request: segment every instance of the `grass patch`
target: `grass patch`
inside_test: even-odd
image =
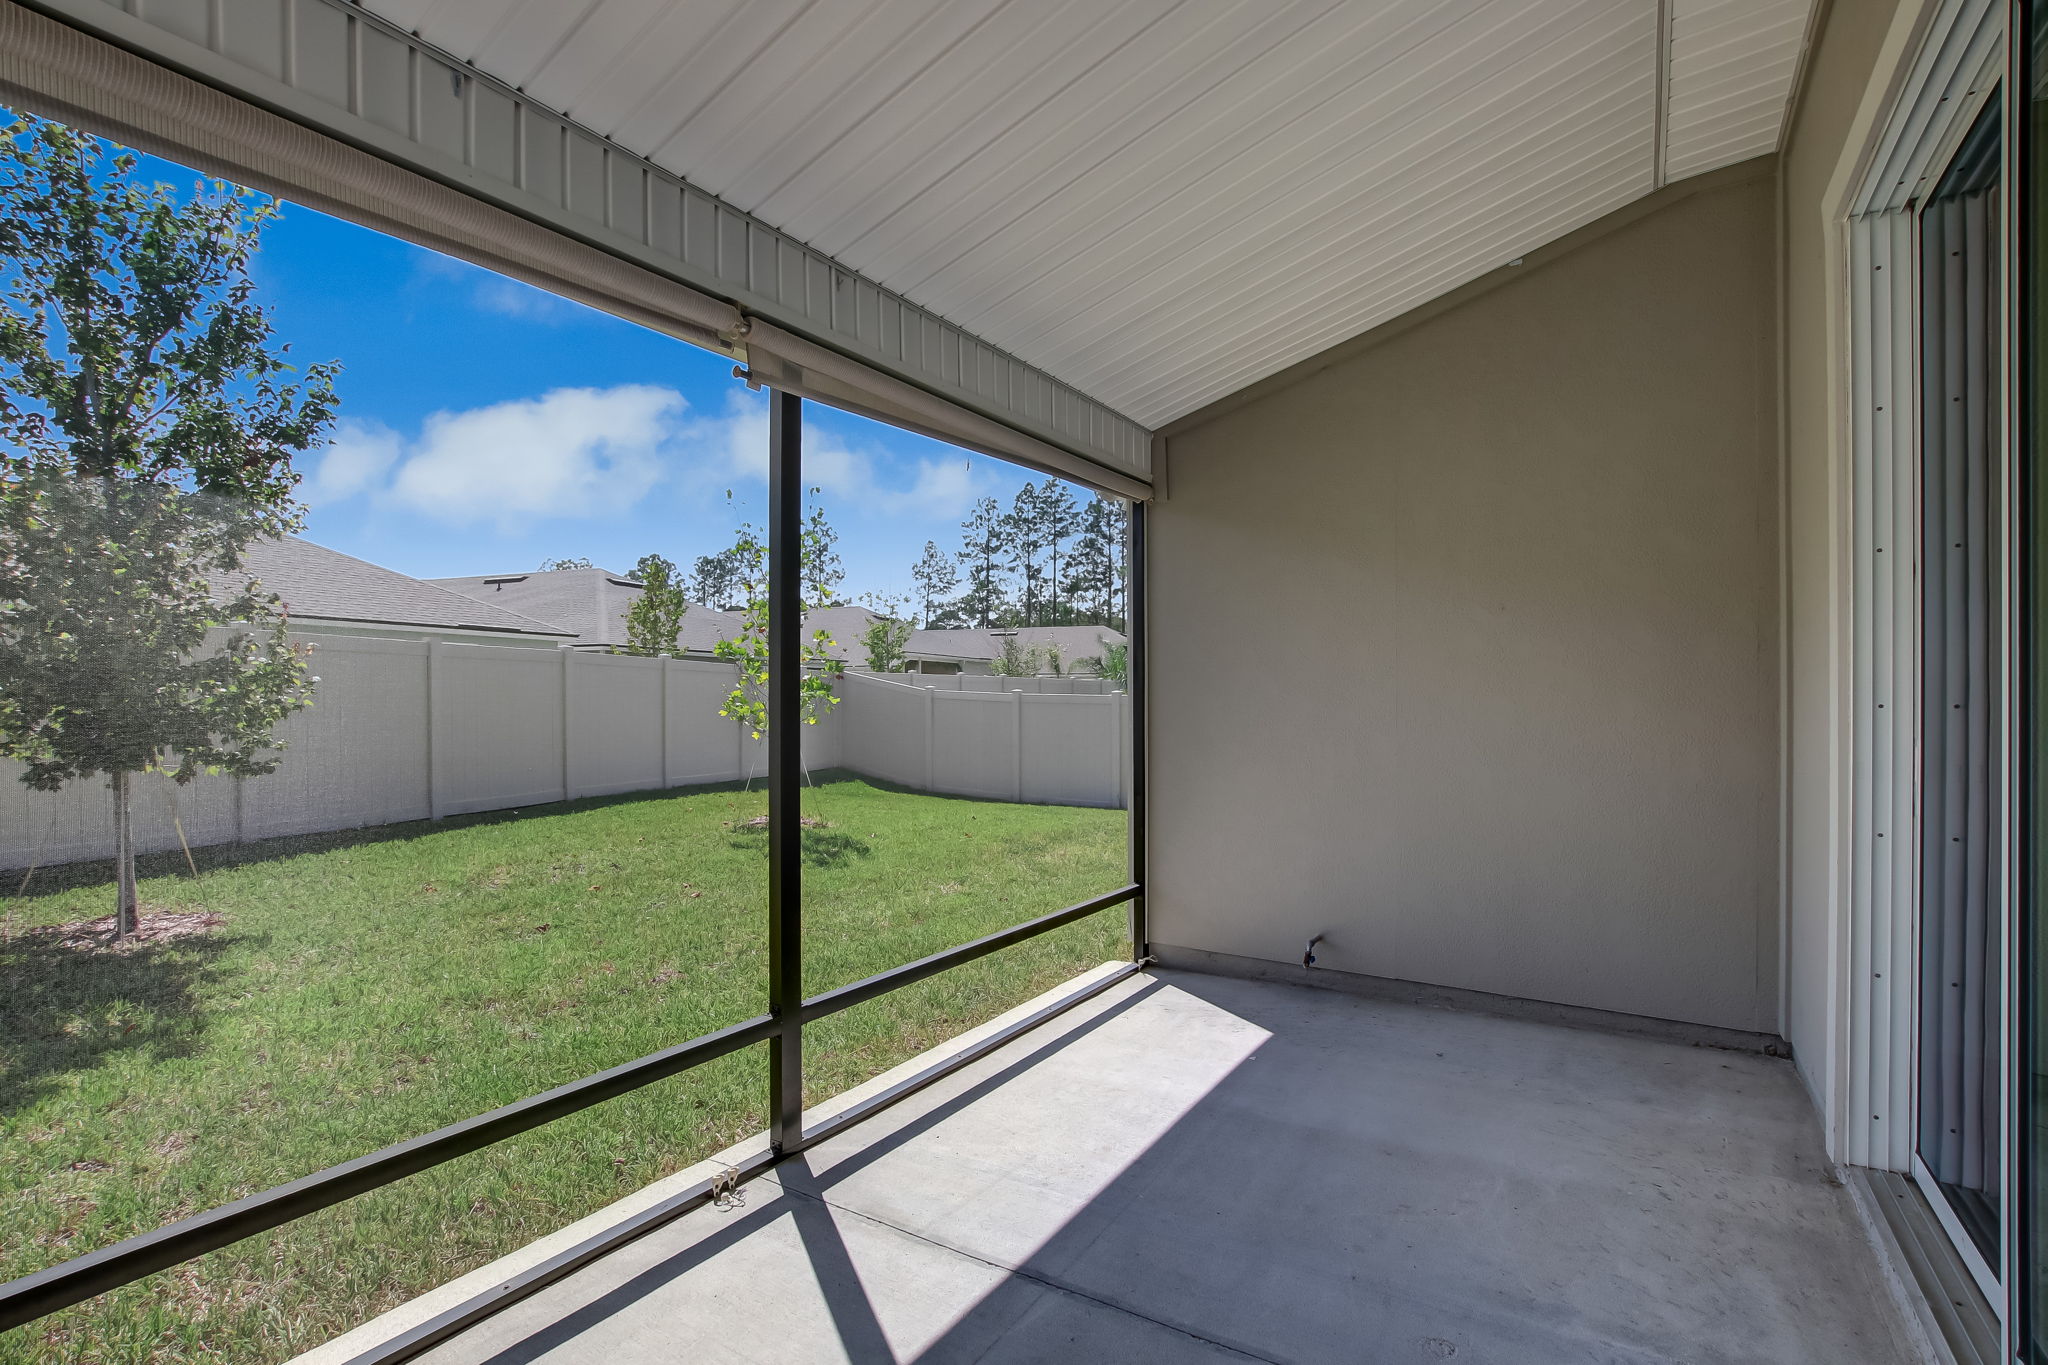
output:
[[[60,928],[106,914],[112,895],[104,865],[39,872],[29,896],[7,903],[0,978],[0,1276],[8,1279],[764,1011],[766,866],[763,793],[717,788],[599,800],[199,852],[203,876],[188,878],[181,857],[149,861],[139,894],[151,910],[219,916],[217,926],[117,952],[82,950]],[[757,1047],[0,1336],[0,1362],[280,1360],[763,1127],[766,1053]],[[1123,812],[955,800],[834,778],[807,795],[805,841],[807,993],[828,989],[1118,886],[1126,879]],[[838,1092],[1125,949],[1120,908],[819,1023],[806,1036],[812,1100]]]

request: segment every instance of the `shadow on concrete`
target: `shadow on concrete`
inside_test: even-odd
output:
[[[1663,1041],[1365,999],[1301,987],[1176,973],[1035,1044],[1027,1037],[992,1071],[921,1111],[882,1116],[789,1165],[776,1204],[793,1215],[808,1201],[802,1256],[826,1296],[837,1341],[766,1358],[897,1362],[879,1325],[922,1292],[863,1259],[863,1286],[830,1215],[876,1221],[942,1250],[1011,1269],[928,1338],[917,1365],[1059,1361],[1200,1362],[1359,1360],[1381,1365],[1598,1360],[1615,1365],[1799,1361],[1899,1365],[1915,1358],[1850,1205],[1820,1149],[1811,1108],[1786,1062]],[[686,1356],[700,1344],[665,1335],[652,1315],[596,1329],[745,1232],[721,1228],[703,1243],[560,1323],[504,1324],[532,1335],[491,1359],[495,1365],[531,1360],[539,1340],[618,1365]],[[772,1343],[781,1285],[770,1281],[733,1304],[735,1343]]]
[[[1637,1365],[1854,1360],[1899,1365],[1915,1358],[1856,1217],[1820,1146],[1810,1104],[1786,1062],[1604,1032],[1368,1001],[1314,989],[1173,972],[1165,980],[1195,1011],[1266,1036],[1220,1074],[1188,1076],[1189,1106],[1161,1132],[1129,1134],[1126,1163],[915,1360],[921,1365],[1073,1358],[1178,1361],[1597,1361]],[[1176,1066],[1171,1043],[1159,1049],[1163,1075]]]
[[[812,1171],[806,1158],[799,1156],[776,1166],[774,1182],[761,1181],[747,1187],[752,1193],[774,1191],[774,1195],[683,1250],[636,1275],[601,1296],[489,1355],[482,1365],[527,1365],[567,1346],[608,1320],[632,1310],[641,1300],[784,1216],[793,1216],[812,1271],[849,1359],[857,1365],[896,1365],[897,1361],[832,1217],[829,1202],[830,1186],[943,1123],[947,1117],[991,1094],[1073,1040],[1105,1025],[1155,989],[1148,985],[1059,1037],[1045,1039],[1000,1070],[888,1133],[822,1177]],[[748,1323],[744,1332],[757,1341],[773,1331],[773,1323]]]

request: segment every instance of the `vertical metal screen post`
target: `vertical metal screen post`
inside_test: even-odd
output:
[[[1126,590],[1127,632],[1127,685],[1130,695],[1132,769],[1131,774],[1129,824],[1130,877],[1140,891],[1129,903],[1129,921],[1133,961],[1143,961],[1150,953],[1146,889],[1148,884],[1147,805],[1148,776],[1147,743],[1148,645],[1145,627],[1147,616],[1147,502],[1133,501],[1129,521],[1129,577]]]
[[[770,1045],[769,1135],[774,1151],[786,1155],[801,1150],[803,1114],[800,843],[801,719],[801,614],[802,530],[801,398],[775,389],[770,398],[769,616],[769,939],[769,1012],[779,1025]]]
[[[2040,298],[2040,261],[2031,235],[2036,232],[2036,121],[2041,106],[2035,95],[2038,17],[2032,0],[2015,0],[2007,9],[2007,70],[2004,103],[2005,176],[2006,318],[2007,568],[2006,620],[2012,643],[2007,675],[2011,813],[2008,817],[2005,1012],[2007,1049],[2004,1241],[2001,1269],[2007,1294],[2001,1359],[2038,1361],[2040,1257],[2037,1213],[2040,1175],[2034,1130],[2040,1114],[2033,1080],[2038,1067],[2039,800],[2039,550],[2038,391],[2034,382],[2042,339],[2034,323]]]

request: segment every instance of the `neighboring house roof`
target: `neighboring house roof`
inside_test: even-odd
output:
[[[1063,660],[1068,664],[1085,657],[1100,657],[1105,643],[1124,644],[1126,636],[1107,626],[1087,625],[1081,626],[1022,627],[1014,629],[928,629],[913,632],[905,651],[911,658],[938,661],[991,661],[1001,656],[1004,637],[1014,635],[1024,650],[1058,647]]]
[[[554,623],[582,647],[623,648],[628,643],[627,614],[645,588],[639,582],[602,568],[580,568],[431,579],[431,583],[476,600]],[[740,616],[692,603],[687,608],[679,638],[680,653],[709,653],[718,640],[738,634]]]
[[[282,598],[291,617],[303,620],[492,632],[562,641],[566,633],[555,626],[497,604],[486,603],[300,538],[293,537],[253,542],[244,552],[239,573],[210,575],[214,593],[224,598],[238,591],[250,577]]]
[[[811,610],[805,614],[803,634],[807,642],[816,631],[823,630],[833,642],[825,647],[824,653],[835,662],[865,664],[867,656],[862,637],[873,622],[882,618],[882,614],[861,606],[841,605]]]
[[[741,633],[744,617],[742,612],[723,611],[693,603],[688,606],[679,635],[679,643],[683,653],[710,654],[719,641],[736,637]]]
[[[992,660],[1000,651],[989,631],[970,628],[960,629],[922,629],[913,631],[906,646],[906,653],[914,658],[942,661],[957,660]]]

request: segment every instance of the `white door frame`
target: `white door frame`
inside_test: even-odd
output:
[[[1994,0],[1944,0],[1935,6],[1848,198],[1844,218],[1847,314],[1847,602],[1843,786],[1845,889],[1835,944],[1834,1011],[1840,1031],[1829,1148],[1840,1161],[1927,1178],[1916,1157],[1919,722],[1919,207],[2004,75],[2007,6]],[[2001,904],[2012,905],[2011,629],[1999,641],[2006,737],[1999,781],[1999,826],[2006,834]],[[1928,1200],[2002,1319],[2011,1266],[1988,1267],[1935,1193]],[[2008,935],[2002,1018],[2011,1019],[2013,966]],[[2001,546],[2008,619],[2012,600],[2012,544]],[[2002,1111],[2010,1116],[2010,1066],[2002,1066]],[[2010,523],[2010,439],[2004,464]],[[2000,1198],[2011,1198],[2010,1153]],[[2002,292],[2010,299],[2015,280],[2007,273]],[[2002,1209],[2002,1228],[2012,1227],[2010,1207]]]

